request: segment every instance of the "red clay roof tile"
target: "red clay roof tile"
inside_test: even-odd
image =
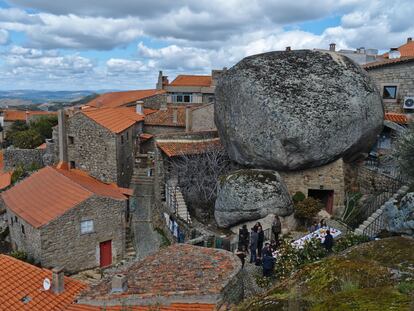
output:
[[[12,172],[6,172],[4,173],[0,173],[0,190],[2,190],[6,188],[11,185],[11,180]]]
[[[393,59],[386,59],[381,61],[373,62],[363,65],[362,67],[367,70],[373,69],[385,66],[389,66],[399,64],[406,63],[414,61],[414,56],[409,56],[411,57],[404,57]]]
[[[2,194],[3,199],[7,207],[24,220],[36,228],[40,227],[55,219],[73,207],[95,194],[119,200],[125,200],[126,198],[115,184],[106,184],[99,181],[78,170],[62,170],[50,167],[45,167],[27,178]]]
[[[107,107],[112,108],[123,106],[136,101],[141,100],[145,98],[165,93],[165,91],[163,90],[149,89],[151,90],[138,90],[130,91],[114,92],[103,94],[99,96],[91,101],[87,103],[87,106],[101,108]]]
[[[56,112],[40,111],[32,111],[12,110],[4,110],[4,120],[9,122],[16,121],[26,121],[26,117],[29,117],[37,115],[46,115],[44,116],[51,115],[56,115]]]
[[[384,118],[386,120],[394,122],[400,124],[408,124],[409,120],[407,116],[405,114],[397,113],[385,113]]]
[[[401,57],[407,57],[414,56],[414,40],[413,42],[412,40],[408,42],[399,47],[398,50],[400,53]],[[389,57],[389,53],[387,52],[382,55],[387,58]]]
[[[161,140],[157,142],[157,145],[168,157],[172,157],[186,155],[192,155],[201,154],[215,149],[219,149],[223,148],[219,138],[212,138],[214,139],[196,140],[191,141],[179,140],[175,140],[177,141],[172,140],[168,141],[168,140],[163,141]]]
[[[73,303],[75,296],[82,290],[86,288],[86,284],[68,277],[64,277],[65,287],[64,293],[59,294],[54,294],[51,290],[45,291],[42,285],[45,278],[52,280],[52,272],[46,269],[42,269],[11,257],[4,255],[0,255],[0,310],[15,311],[27,310],[34,311],[56,311],[65,310],[67,306]],[[22,299],[27,296],[28,302],[24,303]]]
[[[185,127],[186,120],[186,116],[185,107],[169,107],[165,110],[159,110],[156,112],[145,116],[145,125],[151,125],[168,126],[181,127]],[[177,121],[175,124],[173,121],[174,110],[176,110],[177,114]]]
[[[179,75],[168,85],[173,86],[193,86],[210,87],[212,84],[212,77],[210,76],[196,75]]]

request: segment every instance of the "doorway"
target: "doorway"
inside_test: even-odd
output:
[[[103,242],[100,243],[100,267],[104,267],[108,266],[112,264],[112,241],[110,240]]]
[[[320,200],[323,205],[324,205],[325,209],[329,214],[333,214],[333,205],[334,191],[332,190],[309,189],[308,189],[308,196],[316,199]]]

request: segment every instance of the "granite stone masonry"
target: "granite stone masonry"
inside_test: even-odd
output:
[[[5,171],[9,171],[14,169],[19,166],[21,166],[27,169],[34,167],[34,166],[39,168],[44,166],[43,157],[45,151],[41,149],[22,149],[8,148],[10,149],[5,149],[3,154],[4,168]]]

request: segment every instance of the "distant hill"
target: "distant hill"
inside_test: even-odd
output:
[[[27,105],[29,101],[33,104],[38,104],[52,102],[69,102],[83,98],[83,97],[91,95],[98,92],[86,90],[78,91],[49,91],[27,90],[12,90],[10,91],[0,91],[0,99],[4,104],[8,99],[8,101],[13,100],[13,105]]]

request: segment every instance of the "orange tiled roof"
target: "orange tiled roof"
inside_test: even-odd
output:
[[[158,111],[157,109],[144,108],[144,114],[147,115],[154,113]]]
[[[39,111],[31,111],[11,110],[4,110],[4,120],[9,122],[14,121],[26,121],[26,116],[30,117],[36,115],[55,115],[56,113],[57,112]]]
[[[3,152],[5,151],[1,150],[0,151],[0,173],[3,172],[4,166],[4,154]]]
[[[157,142],[157,146],[169,157],[179,156],[186,155],[193,155],[200,154],[219,148],[223,148],[219,138],[215,138],[211,139],[195,141],[190,141],[186,142],[185,140],[175,141],[174,140],[168,141],[161,141]]]
[[[42,144],[35,148],[38,149],[46,149],[47,145],[46,143],[42,143]]]
[[[410,41],[402,45],[398,48],[398,50],[400,53],[401,57],[407,57],[414,56],[414,41]],[[389,53],[388,52],[383,54],[384,57],[387,58],[389,57]]]
[[[86,109],[81,112],[88,117],[104,127],[115,133],[119,133],[125,130],[136,123],[144,120],[144,115],[135,113],[135,107],[120,107],[118,108],[92,108]]]
[[[12,172],[8,172],[4,173],[0,173],[0,190],[2,190],[6,188],[11,185],[11,180]]]
[[[185,127],[186,120],[186,116],[185,107],[168,107],[167,110],[159,110],[156,112],[145,116],[145,125],[155,125],[166,126]],[[177,123],[173,123],[173,118],[174,110],[177,110]]]
[[[398,64],[407,63],[413,61],[414,61],[414,56],[410,56],[412,57],[404,57],[393,59],[387,59],[380,61],[368,63],[362,66],[364,69],[368,70],[380,67],[393,65]]]
[[[140,133],[140,138],[142,142],[144,142],[152,138],[154,135],[153,135],[146,133],[142,133],[141,135]]]
[[[165,93],[165,91],[163,90],[149,89],[151,90],[138,90],[130,91],[114,92],[103,94],[94,99],[86,104],[87,105],[92,107],[96,107],[100,108],[109,107],[113,108],[123,106],[136,101],[141,100],[145,98]]]
[[[409,119],[408,118],[405,114],[395,113],[385,113],[384,118],[386,120],[394,122],[400,124],[408,124]]]
[[[212,77],[210,76],[196,75],[179,75],[168,85],[173,86],[193,86],[210,87],[212,84]]]
[[[54,311],[63,310],[74,301],[75,296],[87,286],[83,283],[65,276],[64,280],[64,285],[65,289],[63,293],[59,294],[55,294],[50,290],[45,292],[42,285],[45,278],[52,280],[52,271],[40,268],[8,256],[0,254],[0,310],[15,311],[29,310],[32,311]],[[28,302],[24,303],[22,299],[27,296]]]
[[[154,310],[154,306],[110,306],[102,307],[86,305],[72,304],[65,311],[120,311],[124,310],[133,311],[149,311]],[[200,303],[173,303],[169,305],[160,306],[156,305],[156,310],[163,311],[212,311],[216,310],[216,309],[214,304]]]
[[[101,182],[78,170],[62,170],[50,167],[45,167],[27,178],[2,194],[3,199],[7,207],[24,220],[36,228],[40,227],[46,224],[60,216],[73,207],[95,194],[101,196],[108,197],[119,200],[125,200],[126,198],[118,187],[113,184],[106,184]]]

